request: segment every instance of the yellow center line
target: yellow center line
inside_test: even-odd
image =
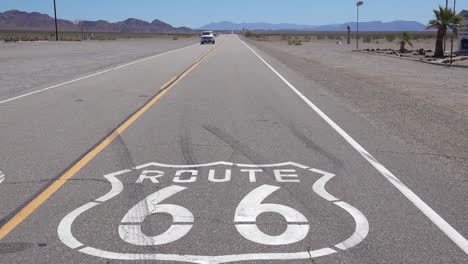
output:
[[[176,80],[177,76],[176,76],[172,78],[159,88],[161,89],[159,90],[163,90],[167,88],[166,87],[170,85],[170,84]]]
[[[58,190],[70,179],[75,175],[87,164],[111,143],[117,136],[121,134],[163,96],[180,81],[186,77],[189,73],[199,65],[218,48],[219,48],[224,41],[221,42],[221,43],[199,59],[189,68],[178,77],[174,77],[163,85],[160,92],[130,117],[84,156],[79,160],[69,169],[30,202],[17,213],[0,228],[0,241],[5,237],[39,207]]]

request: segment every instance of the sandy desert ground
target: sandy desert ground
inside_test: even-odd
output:
[[[389,49],[389,48],[393,49],[397,49],[400,47],[399,46],[396,39],[394,42],[389,42],[384,39],[381,39],[374,41],[374,43],[365,43],[361,42],[360,44],[360,48],[365,49],[365,48],[374,49],[380,48],[381,49]],[[413,45],[413,47],[406,45],[407,49],[416,50],[418,49],[433,50],[435,49],[435,39],[417,39],[419,40],[414,40],[412,41]],[[446,51],[450,51],[451,44],[450,40],[447,40],[446,49]],[[456,51],[458,48],[458,43],[456,39],[454,42],[454,50]],[[354,39],[352,43],[353,49],[355,45]]]
[[[360,53],[353,53],[354,45],[336,45],[334,40],[314,40],[306,42],[299,46],[289,45],[287,41],[271,38],[267,41],[246,40],[250,43],[276,59],[294,72],[299,73],[304,77],[304,86],[313,83],[320,83],[324,93],[333,95],[344,104],[350,104],[355,111],[369,120],[385,133],[401,135],[405,141],[415,143],[421,147],[414,152],[449,158],[466,167],[466,161],[468,141],[466,135],[468,128],[468,70],[464,68],[451,68],[392,58]],[[431,48],[431,43],[427,41],[416,41],[415,47]]]
[[[14,96],[65,80],[71,79],[109,67],[128,62],[159,53],[197,43],[198,38],[182,38],[175,40],[168,38],[151,38],[149,39],[126,39],[110,41],[96,41],[30,42],[0,43],[0,84],[0,99]]]
[[[356,54],[352,52],[356,43],[337,45],[335,40],[313,40],[309,42],[303,42],[301,46],[288,45],[287,41],[282,41],[278,38],[270,38],[270,41],[253,41],[265,49],[279,51],[292,55],[292,58],[298,58],[329,67],[340,73],[364,79],[368,82],[381,86],[391,86],[391,89],[396,89],[402,94],[424,100],[436,105],[450,109],[460,114],[468,116],[468,77],[466,73],[467,69],[453,69],[397,59],[365,54]],[[381,42],[381,44],[373,44],[360,43],[360,49],[375,48],[398,48],[395,43]],[[434,49],[434,40],[418,40],[413,43],[415,48]]]

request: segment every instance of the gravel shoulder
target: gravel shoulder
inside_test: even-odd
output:
[[[197,42],[197,38],[189,38],[174,40],[167,38],[156,38],[152,39],[135,39],[108,41],[55,42],[34,42],[0,43],[0,99],[6,99],[78,77],[112,66],[132,61],[141,58],[190,45]]]
[[[352,45],[336,45],[334,41],[318,41],[306,42],[299,46],[289,46],[286,41],[273,40],[267,41],[246,40],[247,41],[311,81],[320,83],[324,90],[370,121],[377,128],[401,139],[415,149],[415,153],[421,153],[447,159],[450,164],[456,167],[466,175],[466,160],[468,156],[468,139],[466,135],[468,128],[468,77],[466,69],[458,68],[448,68],[392,58],[356,53],[351,53]]]

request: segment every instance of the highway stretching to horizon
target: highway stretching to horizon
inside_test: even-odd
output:
[[[423,164],[393,157],[395,153],[411,153],[411,146],[375,129],[371,122],[329,95],[321,92],[319,83],[305,82],[289,69],[239,36],[233,34],[219,36],[215,45],[192,44],[60,82],[9,97],[0,97],[0,121],[2,134],[0,158],[0,263],[149,263],[356,263],[468,263],[466,195],[440,187],[447,181],[431,161]],[[434,200],[456,201],[441,205]]]

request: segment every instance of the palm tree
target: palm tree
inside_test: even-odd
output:
[[[404,53],[406,49],[405,48],[406,43],[412,47],[413,47],[413,45],[411,41],[413,40],[413,35],[407,32],[404,32],[403,34],[398,37],[398,42],[396,43],[400,45],[400,47],[399,51],[402,53]]]
[[[425,29],[437,29],[437,33],[436,46],[435,50],[434,57],[444,57],[444,50],[443,45],[444,39],[447,33],[447,30],[450,29],[454,34],[458,34],[458,30],[462,23],[462,18],[456,15],[454,11],[450,8],[444,8],[441,6],[439,6],[439,10],[433,10],[435,15],[435,19],[430,20],[428,25]]]

